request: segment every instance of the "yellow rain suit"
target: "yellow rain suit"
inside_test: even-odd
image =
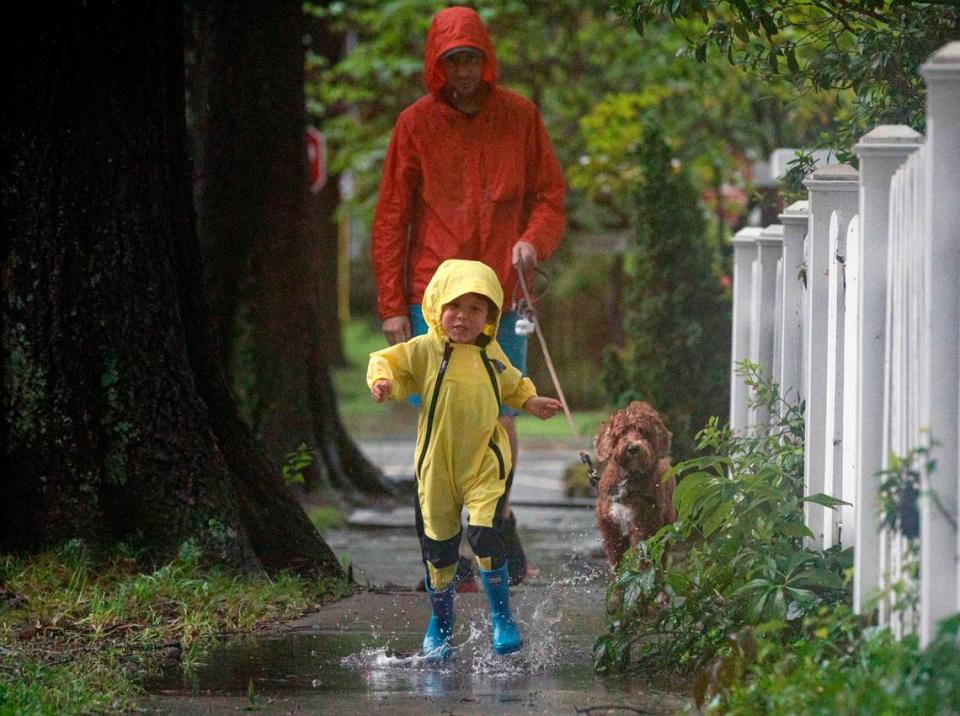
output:
[[[518,409],[537,392],[532,382],[512,366],[495,339],[504,294],[494,270],[481,262],[455,259],[443,261],[425,289],[422,305],[428,333],[371,354],[367,375],[369,387],[380,379],[391,381],[391,398],[400,400],[415,392],[422,396],[415,453],[415,471],[418,488],[418,527],[425,564],[434,589],[441,589],[453,578],[460,538],[460,516],[463,506],[468,509],[468,537],[483,569],[497,568],[502,560],[502,540],[493,528],[508,480],[512,475],[512,457],[506,432],[497,419],[501,402]],[[452,343],[441,327],[442,306],[467,293],[478,293],[490,299],[497,311],[474,344]]]

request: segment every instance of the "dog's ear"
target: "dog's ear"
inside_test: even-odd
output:
[[[658,414],[654,414],[651,423],[654,447],[658,454],[663,457],[668,457],[671,449],[672,434],[667,428]]]
[[[612,456],[615,446],[616,431],[614,429],[616,413],[600,425],[594,441],[597,460],[602,463],[607,460]]]
[[[660,422],[662,431],[658,432],[657,450],[661,456],[666,457],[670,455],[672,440],[672,433]]]

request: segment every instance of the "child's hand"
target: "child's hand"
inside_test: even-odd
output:
[[[539,396],[535,396],[528,399],[522,406],[523,410],[543,420],[549,419],[562,409],[562,405],[558,399]]]
[[[390,395],[392,391],[392,386],[390,381],[385,379],[380,379],[375,381],[371,389],[371,393],[374,400],[379,403],[387,399]]]

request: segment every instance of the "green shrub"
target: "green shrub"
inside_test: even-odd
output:
[[[685,168],[677,162],[657,127],[647,126],[634,154],[639,173],[631,198],[634,244],[626,256],[624,300],[624,344],[622,349],[611,348],[605,356],[604,383],[610,401],[622,406],[635,399],[648,401],[660,411],[674,436],[674,455],[683,459],[693,452],[696,432],[710,417],[727,413],[729,382],[730,315],[729,299],[720,285],[720,260],[717,244],[709,239],[698,193]]]
[[[960,615],[945,620],[936,639],[921,651],[913,634],[898,641],[888,628],[864,625],[863,619],[852,614],[846,605],[838,604],[805,621],[803,635],[783,642],[772,633],[763,638],[755,660],[727,670],[741,675],[720,687],[706,685],[698,696],[705,714],[803,713],[810,714],[890,714],[923,716],[960,713],[960,646],[958,642]]]

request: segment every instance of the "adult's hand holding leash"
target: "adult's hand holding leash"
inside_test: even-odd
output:
[[[573,434],[577,439],[581,437],[573,419],[557,375],[536,314],[530,292],[528,289],[524,270],[516,260],[518,249],[522,243],[532,248],[535,257],[536,252],[533,246],[526,242],[518,242],[514,248],[514,258],[520,285],[527,307],[526,318],[532,322],[548,369],[566,418]]]
[[[391,345],[407,341],[411,338],[411,325],[408,316],[396,316],[383,320],[381,328],[388,342]]]
[[[526,241],[519,241],[513,246],[512,262],[519,272],[529,271],[536,267],[538,260],[538,256],[537,251],[533,244]]]

